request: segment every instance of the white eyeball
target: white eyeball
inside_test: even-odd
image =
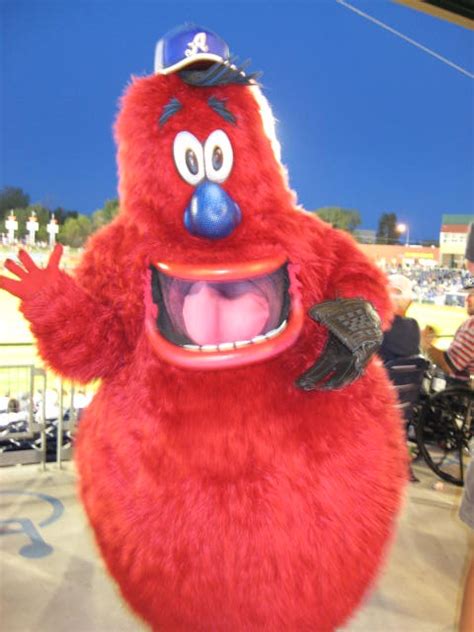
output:
[[[204,153],[206,175],[209,180],[214,182],[221,183],[226,180],[232,170],[233,162],[233,152],[231,143],[226,133],[221,130],[214,130],[205,142]]]
[[[177,134],[174,140],[173,149],[173,155],[176,166],[181,177],[189,184],[195,186],[205,177],[203,148],[198,139],[192,134],[186,131],[182,131]]]

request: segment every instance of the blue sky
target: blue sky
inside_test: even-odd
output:
[[[299,202],[309,209],[334,205],[360,210],[365,228],[375,228],[381,212],[393,212],[410,226],[411,240],[438,236],[442,213],[474,213],[474,165],[473,80],[331,0],[308,1],[174,2],[144,1],[0,1],[1,18],[0,45],[0,185],[22,186],[34,201],[90,213],[116,195],[117,181],[112,126],[119,98],[132,74],[140,75],[152,73],[155,43],[166,30],[186,21],[193,21],[217,31],[241,59],[252,58],[252,69],[263,71],[262,85],[277,118],[279,136],[292,187],[297,191]],[[349,0],[353,5],[474,73],[474,32],[384,0]]]

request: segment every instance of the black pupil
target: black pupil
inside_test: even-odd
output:
[[[218,170],[222,167],[223,161],[223,154],[222,149],[218,146],[216,146],[213,151],[212,159],[212,163],[214,170]]]
[[[195,176],[198,172],[198,163],[196,155],[192,149],[187,149],[186,151],[185,158],[186,164],[190,172]]]

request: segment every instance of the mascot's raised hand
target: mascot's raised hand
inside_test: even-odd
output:
[[[114,374],[127,358],[134,345],[133,324],[126,332],[116,306],[108,299],[106,289],[100,291],[90,286],[85,288],[79,275],[71,276],[59,268],[63,250],[61,245],[57,243],[45,268],[38,267],[26,250],[20,250],[18,255],[19,263],[7,258],[4,265],[17,279],[0,275],[0,287],[21,299],[20,310],[31,323],[31,329],[37,340],[40,354],[56,372],[76,381],[85,383],[92,380]],[[112,277],[106,286],[115,290],[117,280]],[[107,353],[102,353],[103,345],[107,347]],[[107,257],[102,257],[105,268]]]
[[[81,420],[75,449],[81,495],[102,554],[125,599],[154,630],[181,632],[276,632],[306,630],[328,632],[343,625],[372,585],[391,537],[407,473],[402,424],[386,374],[373,357],[391,313],[384,275],[365,257],[351,237],[299,209],[280,160],[271,111],[252,74],[237,66],[222,38],[207,29],[186,24],[158,42],[154,75],[133,79],[122,100],[115,130],[118,147],[120,214],[91,239],[73,276],[58,271],[59,253],[55,251],[46,270],[38,270],[26,255],[6,266],[19,280],[2,279],[0,286],[22,297],[21,308],[49,365],[63,375],[81,381],[101,377],[101,386]]]
[[[36,265],[33,260],[27,252],[21,249],[19,251],[18,258],[22,266],[10,259],[5,260],[5,268],[17,277],[17,280],[4,276],[0,276],[0,288],[5,290],[23,300],[31,298],[37,293],[43,289],[54,284],[57,280],[60,274],[59,265],[63,250],[62,245],[57,244],[54,249],[50,257],[46,268],[41,268]]]

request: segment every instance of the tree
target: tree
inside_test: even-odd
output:
[[[78,211],[72,210],[67,210],[62,207],[56,207],[52,212],[54,213],[55,217],[59,224],[61,224],[65,222],[67,218],[71,217],[73,218],[77,218],[79,214]]]
[[[111,199],[106,201],[103,208],[95,211],[92,215],[92,219],[93,229],[96,230],[102,227],[111,222],[118,213],[120,209],[118,199]]]
[[[60,228],[58,237],[58,241],[63,244],[76,248],[83,246],[88,237],[93,231],[92,221],[88,216],[80,214],[77,218],[69,217]]]
[[[361,223],[361,218],[360,213],[356,210],[345,209],[341,207],[323,207],[314,212],[321,219],[331,224],[334,228],[338,228],[352,233]]]
[[[10,210],[14,210],[24,208],[28,206],[30,202],[30,196],[27,194],[19,187],[5,186],[0,191],[0,215],[2,219],[8,214]]]
[[[399,244],[399,239],[400,235],[397,229],[397,217],[395,213],[383,213],[379,220],[376,238],[377,243],[382,244]]]

